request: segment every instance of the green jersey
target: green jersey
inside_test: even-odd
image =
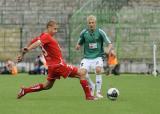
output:
[[[84,45],[84,58],[93,59],[98,57],[102,57],[104,53],[104,49],[103,47],[104,43],[107,44],[111,43],[110,39],[107,36],[105,32],[101,29],[97,28],[94,32],[92,32],[87,29],[85,29],[81,32],[80,37],[78,41],[79,46],[80,45]]]

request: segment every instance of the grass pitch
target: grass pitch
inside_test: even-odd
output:
[[[84,98],[84,94],[80,85],[78,79],[65,79],[57,80],[54,85],[52,89],[46,91],[42,91],[37,93],[28,94],[21,99],[17,100],[16,97],[17,94],[21,85],[28,86],[35,84],[39,82],[44,82],[46,78],[45,76],[31,76],[27,74],[19,74],[18,76],[14,77],[7,75],[0,75],[0,114],[160,114],[160,77],[156,77],[141,75],[132,75],[110,76],[112,77],[103,76],[103,82],[102,93],[105,98],[95,101],[86,101]],[[111,87],[115,87],[119,89],[120,93],[119,98],[115,101],[111,101],[106,98],[106,90]],[[95,79],[94,75],[92,75],[92,78]]]

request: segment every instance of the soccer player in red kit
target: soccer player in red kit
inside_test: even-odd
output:
[[[77,67],[70,65],[66,64],[64,60],[63,59],[59,44],[58,43],[54,37],[54,36],[57,31],[57,25],[56,21],[52,20],[53,21],[49,21],[46,26],[47,30],[38,37],[34,38],[26,47],[22,49],[22,54],[17,57],[17,61],[20,62],[23,60],[25,54],[31,50],[39,46],[41,47],[43,53],[47,63],[48,69],[48,73],[47,82],[43,84],[41,83],[35,85],[30,87],[22,87],[17,97],[19,99],[25,95],[29,93],[36,92],[43,90],[47,90],[51,88],[56,80],[56,79],[60,79],[61,75],[63,78],[72,77],[78,78],[80,79],[80,83],[83,89],[85,94],[86,100],[95,100],[95,97],[91,96],[90,90],[88,84],[88,83],[86,80],[85,73],[84,75],[82,69],[78,69]]]

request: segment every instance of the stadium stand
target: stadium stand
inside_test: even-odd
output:
[[[129,70],[126,70],[126,72],[131,72],[129,71],[137,72],[147,72],[148,68],[153,62],[153,44],[154,42],[157,46],[157,52],[156,51],[157,58],[157,62],[160,58],[160,51],[158,51],[160,49],[160,45],[159,32],[158,32],[160,28],[159,20],[160,8],[160,2],[157,0],[122,0],[98,0],[100,1],[93,0],[93,1],[87,4],[73,15],[70,21],[71,29],[71,42],[75,42],[77,41],[77,39],[75,40],[84,26],[85,26],[85,22],[84,21],[86,17],[86,15],[92,14],[96,15],[98,19],[98,23],[101,28],[105,30],[112,39],[117,51],[118,57],[122,63],[123,70],[127,62],[128,66]],[[70,46],[70,53],[74,53],[75,54],[70,54],[70,59],[73,63],[77,63],[82,58],[76,58],[75,60],[75,57],[81,57],[81,53],[76,53],[75,49],[74,51],[74,46]],[[74,44],[76,43],[73,43],[70,45]],[[140,70],[138,71],[138,69],[142,69]]]
[[[54,19],[58,21],[59,25],[59,32],[57,35],[59,41],[62,46],[63,44],[63,51],[62,49],[65,58],[67,58],[68,54],[67,50],[68,44],[66,43],[68,39],[68,19],[71,14],[83,4],[83,0],[24,0],[1,0],[0,3],[0,43],[2,44],[0,47],[0,51],[1,55],[0,60],[4,60],[5,58],[9,58],[15,56],[13,55],[17,54],[21,47],[23,47],[27,41],[34,37],[42,31],[44,30],[46,22],[51,19]],[[28,60],[32,60],[33,56],[34,58],[37,53],[38,49],[31,54],[33,55],[31,58],[27,57]],[[15,41],[16,38],[16,43]]]
[[[85,20],[87,15],[92,14],[96,15],[98,19],[98,24],[102,29],[106,31],[113,41],[117,51],[118,57],[122,62],[126,63],[126,59],[130,64],[134,64],[134,62],[136,67],[137,62],[141,62],[141,65],[144,66],[144,64],[151,64],[153,55],[152,48],[153,42],[157,44],[157,50],[160,50],[159,40],[160,32],[159,34],[160,24],[160,0],[96,0],[0,0],[0,45],[0,60],[2,61],[8,58],[14,57],[18,52],[25,44],[27,42],[38,34],[43,31],[45,27],[45,23],[49,20],[54,18],[58,21],[59,25],[59,32],[57,35],[58,40],[62,46],[63,55],[67,61],[72,62],[70,63],[78,64],[81,58],[81,53],[77,53],[74,48],[80,32],[85,25]],[[37,49],[31,53],[32,56],[27,56],[26,60],[32,62],[39,52],[41,50]],[[157,51],[157,59],[160,60],[160,51]]]

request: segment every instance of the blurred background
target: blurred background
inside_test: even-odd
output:
[[[50,20],[54,19],[58,22],[59,26],[58,32],[56,36],[61,46],[63,55],[66,61],[73,64],[78,66],[82,58],[83,50],[77,52],[75,49],[75,46],[78,39],[81,31],[86,25],[86,17],[91,14],[97,16],[97,21],[98,27],[102,28],[107,34],[110,38],[114,45],[120,64],[120,73],[151,73],[156,65],[156,70],[160,71],[160,16],[160,0],[1,0],[0,3],[0,66],[3,66],[5,61],[8,59],[16,60],[15,59],[22,47],[26,46],[26,44],[33,38],[39,35],[44,31],[46,23]],[[24,62],[18,65],[20,70],[27,71],[33,67],[33,63],[35,59],[40,53],[40,49],[36,49],[26,56]]]

